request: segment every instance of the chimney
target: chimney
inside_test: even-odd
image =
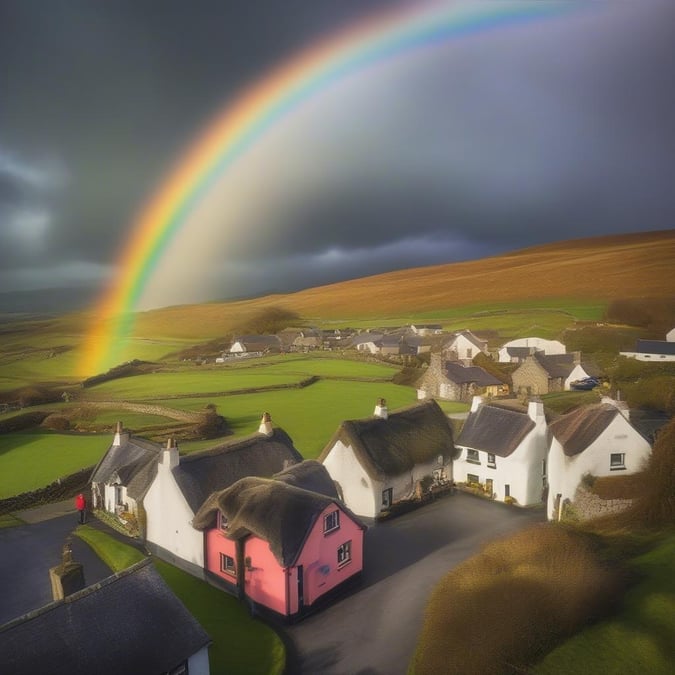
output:
[[[483,399],[481,396],[475,395],[474,395],[472,399],[471,408],[470,407],[470,412],[476,412],[483,403]]]
[[[55,567],[49,569],[49,575],[51,584],[53,600],[62,600],[67,596],[85,588],[85,583],[83,569],[83,564],[72,561],[72,550],[70,541],[68,539],[63,547],[61,563]]]
[[[159,465],[169,470],[174,468],[179,465],[179,454],[175,438],[169,436],[166,445],[161,454]]]
[[[574,365],[580,365],[581,363],[581,352],[579,351],[573,351],[572,353],[573,357],[573,361]]]
[[[269,437],[273,434],[273,430],[270,413],[264,412],[262,417],[258,432],[265,435]]]
[[[436,370],[440,372],[442,368],[442,354],[439,352],[431,352],[430,357],[430,369]]]
[[[545,417],[543,403],[537,398],[535,399],[531,399],[528,403],[528,416],[536,423],[540,421],[544,421]]]
[[[123,424],[120,420],[116,423],[116,427],[112,446],[121,446],[122,442],[122,438],[124,433]]]
[[[385,398],[380,398],[377,402],[374,412],[374,416],[384,419],[388,419],[388,411]]]

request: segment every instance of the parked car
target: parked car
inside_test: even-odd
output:
[[[570,385],[571,389],[576,390],[592,390],[600,384],[598,378],[594,377],[588,377],[572,382]]]

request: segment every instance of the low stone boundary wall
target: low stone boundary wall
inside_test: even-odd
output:
[[[12,512],[29,509],[40,505],[62,500],[74,496],[80,492],[88,493],[90,485],[89,480],[95,467],[92,465],[67,476],[59,478],[45,487],[0,500],[0,515]]]
[[[192,423],[198,423],[204,420],[204,413],[186,411],[160,406],[155,404],[120,401],[98,401],[92,400],[82,404],[92,407],[122,409],[143,414],[155,415]]]
[[[624,511],[634,504],[632,499],[603,499],[580,485],[576,492],[572,505],[576,515],[582,520],[588,520]]]

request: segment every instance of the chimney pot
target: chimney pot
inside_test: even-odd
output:
[[[273,429],[272,425],[271,416],[268,412],[264,412],[262,417],[258,432],[267,436],[271,436],[273,433]]]

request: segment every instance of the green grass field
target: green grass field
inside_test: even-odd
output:
[[[237,599],[182,571],[155,558],[154,564],[166,583],[208,633],[213,642],[209,649],[210,671],[212,675],[246,675],[253,673],[264,675],[281,675],[285,665],[285,649],[278,635],[266,625],[250,617],[242,604]],[[99,557],[115,572],[123,570],[144,558],[138,550],[119,541],[100,531],[85,525],[77,527],[76,534],[93,548]]]
[[[111,437],[104,435],[99,436],[93,435],[61,434],[41,432],[16,433],[0,435],[0,499],[45,486],[60,477],[68,475],[80,469],[97,463],[110,445]]]
[[[538,675],[571,675],[591,673],[620,673],[624,675],[671,675],[675,661],[675,534],[671,533],[652,550],[632,560],[631,565],[641,579],[625,596],[621,610],[616,616],[588,628],[555,649],[532,671]]]

